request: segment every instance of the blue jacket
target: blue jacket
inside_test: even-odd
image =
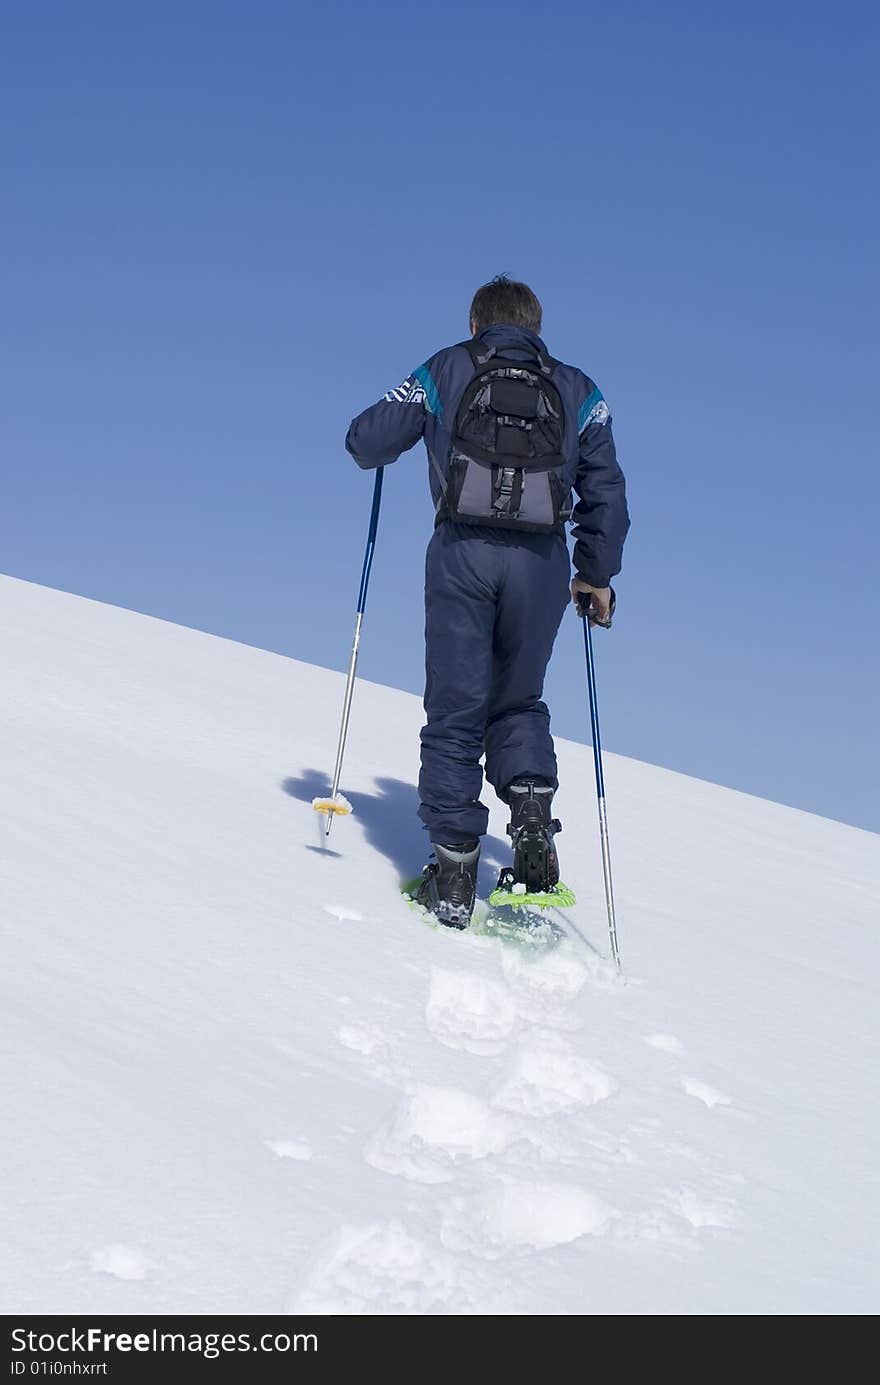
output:
[[[609,411],[600,390],[588,376],[575,367],[560,363],[553,377],[565,410],[564,454],[568,460],[566,477],[577,498],[571,518],[575,540],[574,563],[579,575],[593,586],[606,586],[620,570],[623,545],[629,526],[624,477],[616,458]],[[440,350],[402,382],[351,422],[345,445],[361,468],[370,469],[391,463],[423,437],[430,457],[429,480],[435,507],[441,494],[436,468],[446,475],[455,418],[460,399],[473,374],[472,360],[462,344]],[[548,354],[539,336],[509,324],[494,324],[477,335],[480,342],[516,359],[533,356],[536,346]]]

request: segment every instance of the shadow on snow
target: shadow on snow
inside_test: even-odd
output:
[[[401,882],[412,879],[418,875],[430,849],[418,817],[419,798],[415,785],[394,778],[379,777],[375,779],[375,793],[344,790],[368,844],[383,855],[396,869]],[[510,860],[510,845],[496,837],[487,835],[482,840],[479,892],[486,896],[495,886],[500,868]],[[310,769],[295,777],[288,777],[280,782],[283,792],[296,800],[310,804],[314,798],[327,795],[328,789],[326,772]],[[340,853],[324,846],[313,846],[308,849],[330,857],[338,857]],[[345,823],[337,823],[333,833],[345,832]]]

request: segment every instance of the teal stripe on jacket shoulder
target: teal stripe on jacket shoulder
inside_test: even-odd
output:
[[[426,407],[431,414],[439,418],[442,413],[442,407],[437,386],[427,365],[422,365],[413,371],[413,378],[420,383],[425,393]]]
[[[593,423],[603,425],[609,419],[609,409],[600,390],[596,386],[580,406],[578,417],[578,434],[582,433],[586,427]]]

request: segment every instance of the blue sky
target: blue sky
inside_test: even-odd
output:
[[[0,507],[0,570],[342,669],[347,661],[371,485],[342,450],[348,419],[443,344],[462,338],[473,288],[500,270],[529,280],[543,301],[549,349],[589,371],[609,400],[634,515],[613,633],[596,635],[604,738],[608,748],[878,830],[878,564],[876,178],[878,11],[872,4],[610,4],[323,7],[318,18],[280,3],[5,4],[0,22],[3,211],[0,228],[3,503]],[[421,556],[433,522],[421,448],[389,472],[361,660],[365,677],[422,691]],[[556,732],[581,740],[589,735],[579,630],[573,616],[561,632],[548,685]]]

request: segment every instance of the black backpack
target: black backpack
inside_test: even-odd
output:
[[[461,398],[454,425],[448,468],[437,516],[464,523],[547,533],[562,533],[570,512],[570,488],[562,478],[567,463],[562,451],[565,423],[562,401],[552,378],[559,363],[536,350],[532,360],[515,361],[473,340],[464,343],[474,364],[474,373]]]

